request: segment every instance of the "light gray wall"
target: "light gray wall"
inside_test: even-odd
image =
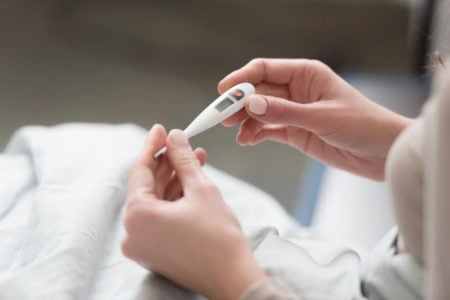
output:
[[[406,44],[408,11],[404,6],[385,1],[337,1],[333,0],[275,1],[220,1],[185,0],[145,1],[120,1],[6,0],[0,2],[0,146],[3,147],[15,129],[23,125],[38,124],[50,125],[65,122],[102,122],[115,123],[128,122],[137,123],[147,128],[157,121],[168,128],[183,127],[216,95],[216,84],[226,74],[256,56],[285,57],[309,57],[320,58],[336,67],[349,66],[374,69],[408,69],[413,55]],[[192,143],[206,147],[211,163],[272,193],[291,211],[296,204],[299,185],[304,169],[305,158],[294,150],[274,143],[268,143],[252,148],[241,148],[234,143],[235,130],[218,127],[194,139]]]

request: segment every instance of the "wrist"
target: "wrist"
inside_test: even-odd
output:
[[[239,243],[241,243],[240,247],[236,247],[236,249],[228,258],[223,260],[219,271],[217,288],[211,298],[215,300],[235,300],[239,299],[241,294],[250,286],[257,282],[265,280],[268,278],[263,269],[259,266],[250,249],[245,239]]]
[[[394,124],[395,132],[394,134],[397,138],[400,133],[414,121],[415,120],[401,115],[399,115],[397,114],[395,119],[394,120]]]

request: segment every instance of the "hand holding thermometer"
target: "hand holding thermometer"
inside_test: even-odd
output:
[[[190,138],[216,125],[234,114],[244,107],[244,100],[249,96],[255,93],[255,89],[253,85],[249,83],[241,83],[231,88],[225,92],[215,100],[198,115],[184,131],[187,137]],[[155,159],[166,151],[166,147],[164,147],[155,154]]]

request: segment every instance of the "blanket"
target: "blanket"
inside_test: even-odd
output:
[[[120,250],[120,243],[124,235],[122,222],[128,171],[133,160],[143,144],[146,134],[142,128],[130,124],[118,125],[94,124],[66,124],[53,127],[36,126],[23,128],[17,131],[0,157],[0,299],[110,299],[198,299],[202,297],[156,274],[151,273],[123,256]],[[359,257],[355,252],[342,246],[323,242],[314,238],[309,232],[296,223],[270,195],[238,179],[224,173],[210,166],[205,166],[206,173],[218,186],[226,202],[237,216],[258,260],[270,275],[282,277],[304,299],[351,299],[359,296]]]

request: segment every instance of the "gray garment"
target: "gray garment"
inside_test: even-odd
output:
[[[248,236],[258,262],[270,276],[270,280],[256,283],[243,292],[239,300],[336,300],[355,300],[359,299],[380,300],[404,299],[418,300],[423,299],[423,290],[422,285],[424,274],[422,266],[418,260],[410,253],[397,254],[395,244],[399,233],[396,227],[387,234],[370,255],[360,274],[360,261],[356,253],[344,247],[311,239],[307,241],[291,240],[279,237],[273,229],[267,228],[258,230]]]
[[[440,74],[441,81],[434,96],[429,100],[420,117],[399,136],[390,151],[387,163],[387,179],[391,187],[400,235],[396,231],[389,233],[376,249],[365,266],[362,281],[362,289],[368,299],[386,300],[409,299],[450,300],[450,153],[450,72],[446,71]],[[252,287],[252,293],[258,297],[245,296],[240,300],[267,299],[290,299],[290,291],[275,293],[277,285],[269,282],[270,287],[266,287],[262,284]],[[397,248],[400,244],[402,249],[397,254]],[[264,296],[265,289],[270,291]],[[427,270],[426,278],[423,269]],[[260,293],[255,291],[259,287]]]
[[[428,273],[426,281],[426,299],[435,300],[450,299],[450,237],[449,233],[450,225],[450,72],[446,70],[441,70],[436,91],[425,107],[420,117],[415,123],[402,133],[392,148],[388,163],[388,179],[391,185],[400,233],[401,242],[404,246],[402,251],[411,253],[426,266]]]
[[[365,297],[371,300],[391,300],[398,299],[419,300],[423,299],[423,282],[424,274],[422,266],[415,256],[409,253],[397,253],[397,249],[396,245],[398,234],[397,228],[393,228],[382,240],[375,248],[366,262],[363,269],[362,282],[361,286]]]
[[[241,300],[248,299],[276,300],[278,299],[291,300],[299,300],[300,298],[292,292],[291,292],[289,287],[281,280],[277,278],[272,278],[267,280],[258,282],[247,288],[245,292],[240,297]]]
[[[241,295],[240,300],[298,299],[307,300],[316,300],[363,299],[360,290],[360,273],[361,261],[359,255],[354,251],[343,245],[311,237],[298,239],[293,236],[288,238],[279,236],[278,232],[273,228],[255,228],[251,232],[248,228],[246,233],[257,261],[264,270],[273,279],[258,283],[250,287]]]

